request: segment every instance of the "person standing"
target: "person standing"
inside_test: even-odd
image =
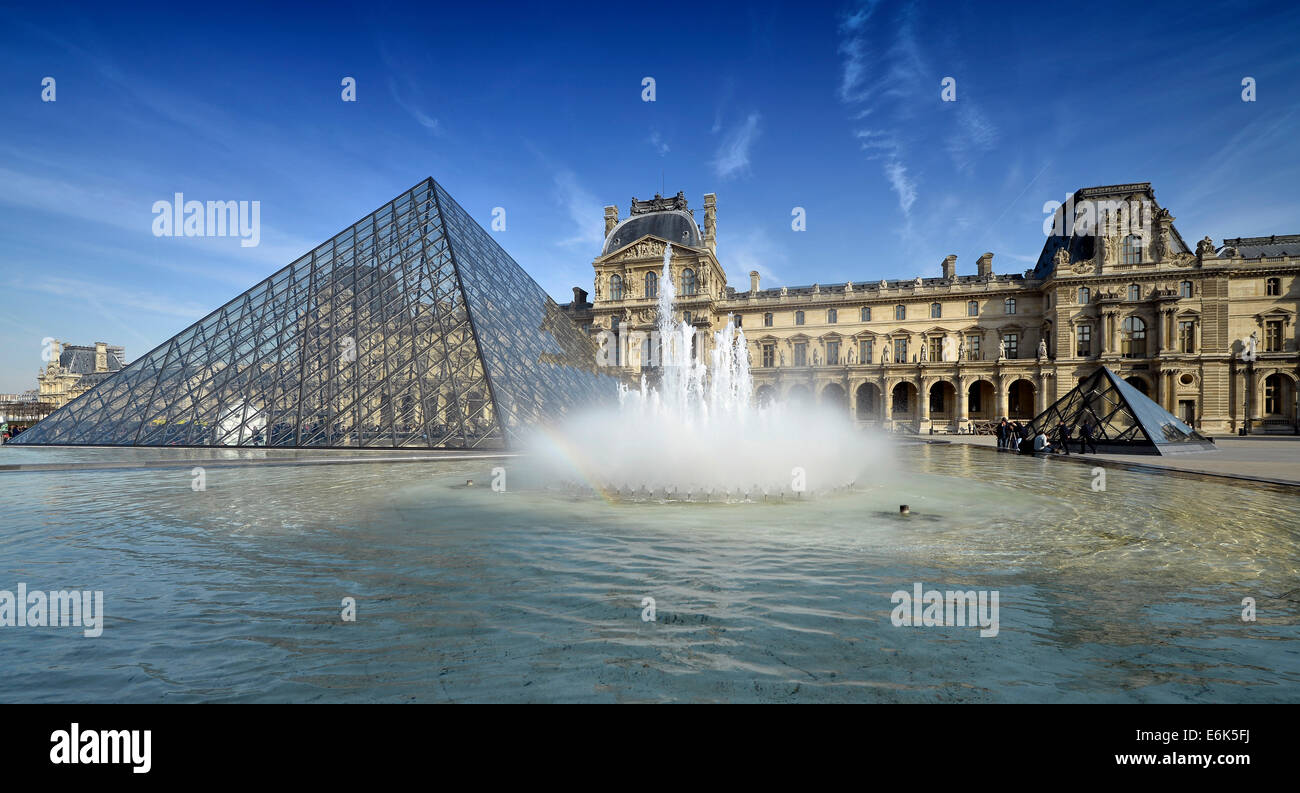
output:
[[[1006,418],[1003,417],[997,427],[996,432],[998,443],[998,448],[1001,449],[1007,446],[1009,428]]]
[[[1058,428],[1058,441],[1059,447],[1062,453],[1069,455],[1068,443],[1071,438],[1071,431],[1066,422],[1062,419],[1059,423]]]
[[[1097,453],[1096,447],[1092,440],[1093,428],[1090,421],[1086,420],[1081,428],[1079,454],[1085,453],[1085,443],[1091,449],[1091,453]]]

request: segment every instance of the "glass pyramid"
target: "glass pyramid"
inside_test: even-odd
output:
[[[1040,430],[1053,440],[1057,437],[1057,428],[1063,420],[1069,428],[1076,442],[1085,423],[1092,427],[1092,438],[1098,449],[1126,453],[1166,454],[1215,449],[1210,441],[1107,368],[1103,367],[1082,380],[1080,384],[1030,422],[1030,431],[1036,435]]]
[[[529,275],[430,177],[126,367],[15,438],[13,442],[40,445],[338,447],[491,449],[508,447],[525,426],[551,422],[581,405],[615,397],[614,379],[595,370],[594,346]]]

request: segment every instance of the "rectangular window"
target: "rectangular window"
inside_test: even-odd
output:
[[[826,355],[826,365],[839,365],[839,355],[840,343],[837,341],[828,341],[826,345],[827,354]]]
[[[762,366],[765,368],[771,368],[775,366],[775,345],[771,344],[764,344],[762,347]]]
[[[981,337],[977,335],[967,336],[966,352],[967,360],[976,361],[981,360],[981,354],[980,345]]]
[[[1018,334],[1011,333],[1004,336],[1007,359],[1014,359],[1018,357]]]
[[[894,363],[907,363],[907,339],[894,339]]]
[[[1091,325],[1081,325],[1077,327],[1077,357],[1091,357],[1092,353],[1091,336]]]
[[[932,337],[928,339],[928,356],[930,361],[938,362],[943,360],[942,347],[943,337]]]
[[[873,351],[873,340],[869,339],[859,341],[859,355],[860,363],[867,364],[872,363]]]
[[[1264,348],[1266,352],[1279,352],[1283,351],[1283,323],[1279,320],[1274,320],[1265,322],[1265,346]]]
[[[1192,321],[1179,321],[1179,348],[1182,353],[1195,353],[1195,323]]]
[[[807,366],[807,344],[803,342],[799,342],[794,345],[794,367],[800,367]]]

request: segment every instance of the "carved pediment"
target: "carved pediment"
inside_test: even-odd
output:
[[[662,260],[668,242],[657,237],[647,236],[627,244],[596,261],[604,263],[615,263],[657,259]]]

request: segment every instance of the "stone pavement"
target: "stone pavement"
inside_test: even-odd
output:
[[[1071,456],[1051,455],[1056,457],[1099,464],[1116,464],[1128,467],[1148,468],[1218,477],[1228,477],[1270,484],[1300,487],[1300,436],[1221,436],[1214,439],[1217,450],[1171,455],[1117,454],[1076,455],[1077,440],[1071,443]],[[919,438],[927,442],[944,441],[985,447],[996,452],[996,438],[992,436],[924,435]]]

